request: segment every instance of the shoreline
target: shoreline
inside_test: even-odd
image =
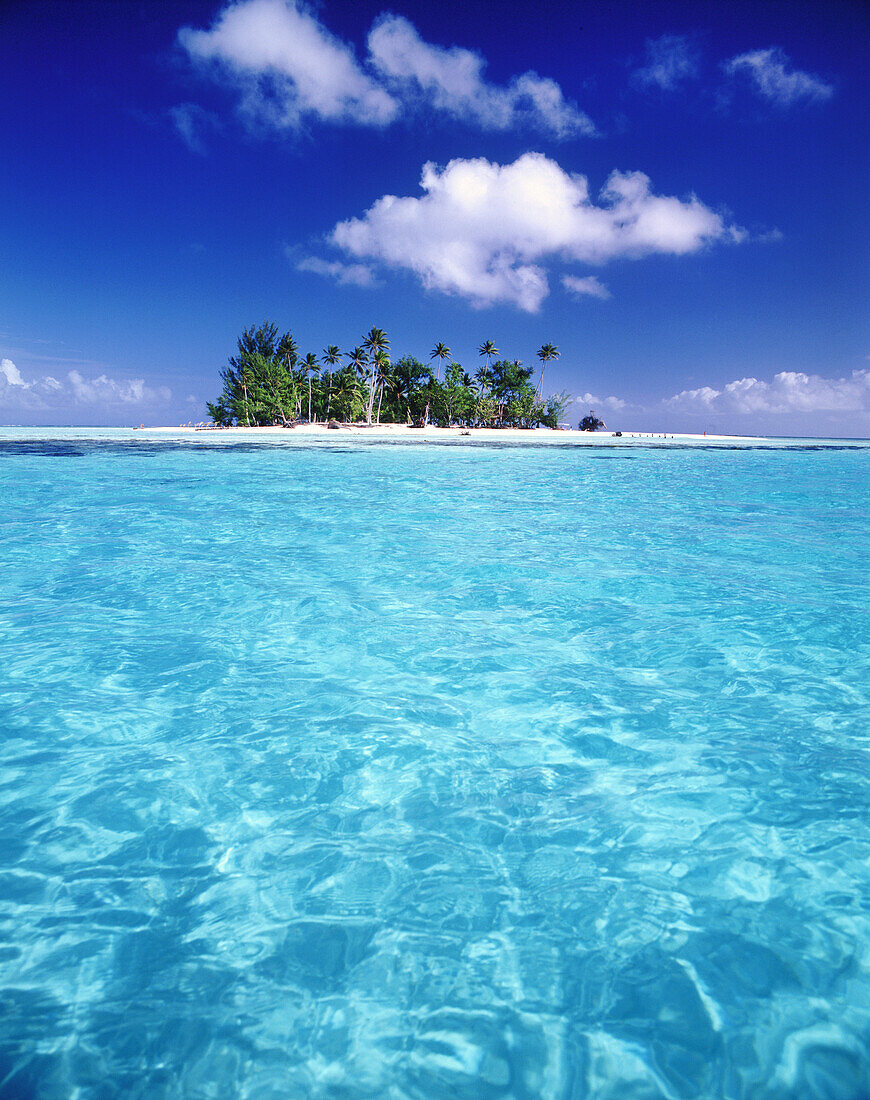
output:
[[[612,431],[586,432],[572,429],[468,428],[445,428],[436,426],[417,428],[402,424],[362,425],[343,425],[338,428],[329,428],[324,424],[306,424],[288,428],[278,426],[258,427],[166,426],[137,428],[136,431],[161,435],[182,433],[200,436],[239,436],[288,441],[299,438],[333,442],[343,439],[390,440],[415,443],[438,442],[504,442],[540,445],[564,445],[583,446],[610,445],[633,442],[672,443],[758,443],[766,441],[765,437],[661,432],[623,432],[619,435]]]
[[[303,424],[291,429],[280,427],[239,427],[217,428],[188,424],[177,426],[110,426],[0,425],[0,445],[45,442],[112,442],[130,444],[175,444],[228,447],[238,444],[259,444],[285,448],[381,445],[407,447],[418,445],[461,447],[495,447],[499,446],[574,449],[631,448],[664,449],[760,449],[769,450],[823,448],[870,450],[870,438],[761,436],[691,433],[629,431],[617,436],[613,431],[583,432],[578,430],[466,428],[411,428],[406,425],[351,425],[329,430],[324,424]]]

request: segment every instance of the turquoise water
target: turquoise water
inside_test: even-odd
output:
[[[353,444],[208,446],[77,437],[51,442],[7,432],[0,440],[0,1090],[2,1097],[487,1098],[844,1098],[870,1095],[870,913],[868,909],[868,452],[865,448],[516,448]]]

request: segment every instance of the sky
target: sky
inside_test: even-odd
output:
[[[503,356],[537,366],[536,348],[554,342],[561,357],[547,366],[544,390],[570,394],[569,424],[593,408],[612,429],[870,437],[870,334],[868,330],[868,5],[857,0],[695,0],[691,3],[617,0],[541,5],[517,0],[438,2],[243,0],[223,5],[192,0],[2,0],[0,12],[0,424],[176,424],[203,419],[242,328],[269,319],[293,333],[303,353],[335,344],[349,351],[373,325],[388,331],[394,358],[410,353],[425,362],[438,341],[471,373],[480,365],[479,345],[492,339]]]

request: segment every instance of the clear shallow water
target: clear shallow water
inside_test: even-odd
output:
[[[868,908],[867,450],[704,450],[365,446],[148,446],[78,440],[28,444],[8,431],[0,442],[0,1095],[4,1097],[188,1097],[849,1098],[870,1095],[870,914]]]

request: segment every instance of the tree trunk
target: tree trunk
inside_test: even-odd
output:
[[[374,398],[376,383],[376,366],[373,365],[371,378],[369,384],[369,396],[366,413],[366,423],[370,426],[372,422],[372,417],[374,402]]]

